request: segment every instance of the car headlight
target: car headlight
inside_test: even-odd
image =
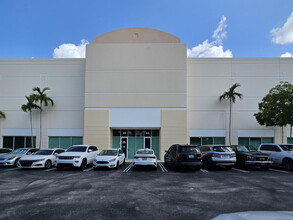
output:
[[[114,159],[109,160],[109,162],[113,162],[117,159],[116,158],[112,158]]]
[[[80,158],[82,156],[75,156],[72,158]]]
[[[39,159],[34,162],[44,161],[46,159]]]
[[[17,157],[15,156],[7,158],[7,160],[11,160]]]
[[[255,157],[253,156],[247,156],[247,160],[251,161],[255,160]]]

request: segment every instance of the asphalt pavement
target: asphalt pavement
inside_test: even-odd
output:
[[[150,169],[138,169],[134,171],[130,163],[128,163],[116,170],[107,169],[95,170],[89,167],[85,171],[70,169],[58,172],[55,168],[47,170],[23,170],[16,168],[0,168],[0,219],[79,219],[183,219],[210,219],[224,213],[251,211],[293,211],[293,173],[275,169],[264,171],[256,169],[248,170],[234,169],[230,170],[220,169],[195,171],[182,169],[173,171],[161,163],[156,170]]]

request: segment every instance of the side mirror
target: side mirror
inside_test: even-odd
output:
[[[54,156],[57,156],[58,154],[59,153],[54,153]]]
[[[32,155],[32,153],[30,152],[28,152],[27,155]]]
[[[88,153],[92,152],[91,148],[90,150],[89,148]]]

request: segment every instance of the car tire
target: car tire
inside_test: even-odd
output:
[[[117,170],[119,167],[119,161],[117,161],[115,169]]]
[[[283,169],[287,171],[292,171],[293,169],[293,161],[290,159],[284,159],[282,163]]]
[[[201,166],[195,166],[194,169],[195,171],[199,171],[201,168]]]
[[[58,165],[57,164],[56,169],[59,171],[63,170],[63,166]]]
[[[85,170],[87,165],[87,160],[85,159],[83,159],[80,167],[81,170]]]
[[[51,168],[52,167],[52,163],[51,160],[47,160],[45,163],[44,168],[47,169]]]
[[[206,170],[210,169],[210,165],[209,167],[207,160],[205,158],[203,161],[203,168]]]
[[[14,166],[17,167],[19,166],[17,165],[20,159],[21,158],[17,158],[15,161]]]

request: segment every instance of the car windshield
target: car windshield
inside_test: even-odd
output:
[[[12,154],[24,154],[29,150],[27,149],[19,149],[15,150],[9,153]]]
[[[66,151],[69,152],[86,152],[87,148],[88,147],[82,146],[72,146]]]
[[[116,156],[117,154],[117,150],[103,150],[98,154],[101,156]]]
[[[41,150],[37,152],[36,151],[35,155],[49,155],[53,154],[54,150]]]
[[[178,151],[178,153],[199,153],[199,150],[194,146],[179,146]]]
[[[214,148],[213,146],[213,151],[220,152],[232,152],[233,151],[230,147],[224,146],[215,146]]]
[[[155,153],[151,150],[140,150],[135,153],[137,154],[153,154]]]
[[[257,151],[257,149],[255,147],[251,146],[246,146],[247,149],[251,152]]]
[[[237,151],[242,152],[249,152],[249,149],[245,146],[237,146],[236,149],[237,147]]]
[[[292,151],[293,149],[293,145],[280,145],[281,148],[285,151]]]
[[[11,151],[7,149],[0,149],[0,153],[7,153]]]

